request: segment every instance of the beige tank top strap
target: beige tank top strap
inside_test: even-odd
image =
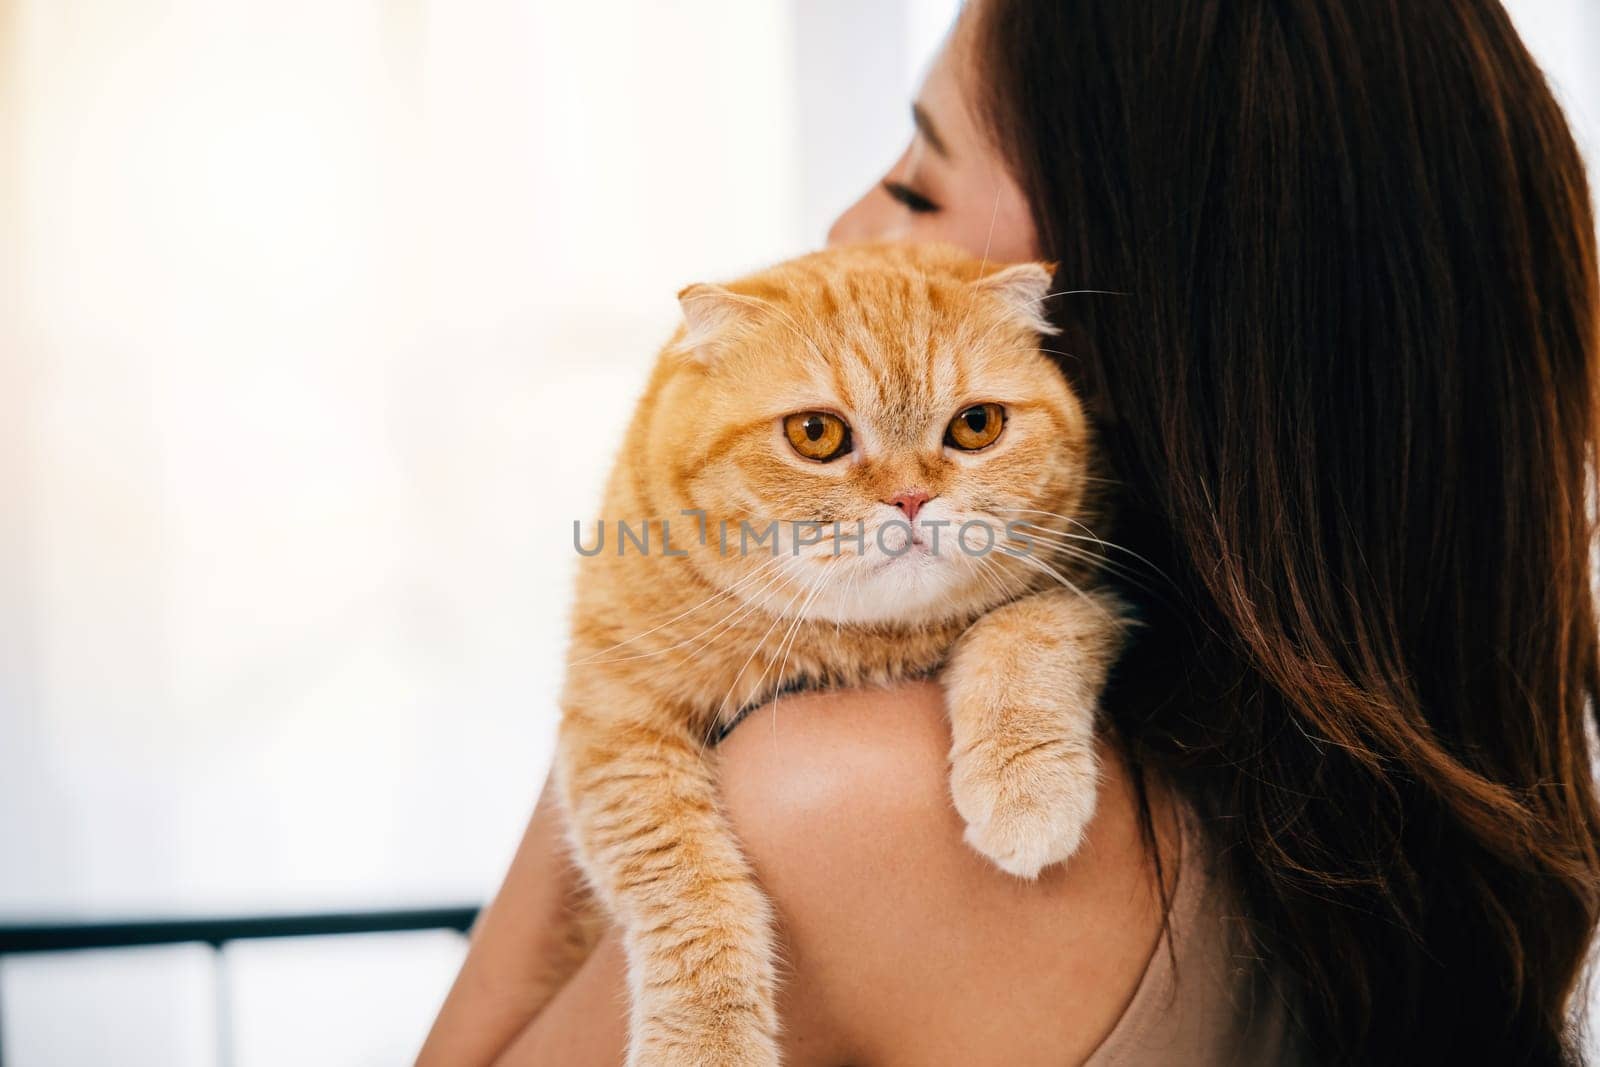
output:
[[[1255,1064],[1295,1064],[1303,1061],[1289,1038],[1288,1009],[1274,997],[1258,968],[1237,949],[1238,898],[1215,872],[1205,834],[1191,808],[1183,804],[1179,820],[1177,876],[1170,901],[1168,931],[1151,954],[1143,978],[1117,1025],[1087,1061],[1087,1067],[1232,1067]]]

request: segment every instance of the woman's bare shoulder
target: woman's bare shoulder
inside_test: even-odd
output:
[[[1139,828],[1135,796],[1118,758],[1104,757],[1100,805],[1083,847],[1072,860],[1027,883],[1005,874],[967,847],[947,787],[949,734],[940,688],[924,682],[888,690],[858,690],[787,697],[755,713],[727,738],[719,752],[724,799],[730,818],[778,911],[787,953],[783,1013],[792,1063],[862,1062],[1067,1063],[1082,1061],[1113,1027],[1131,998],[1160,935],[1160,895]],[[1168,822],[1158,803],[1158,829]]]
[[[718,749],[726,811],[778,913],[784,956],[780,999],[785,1063],[793,1067],[943,1063],[1027,1065],[1082,1062],[1109,1032],[1132,997],[1159,937],[1160,907],[1155,876],[1143,848],[1132,791],[1116,758],[1105,758],[1100,802],[1083,846],[1070,862],[1026,883],[997,870],[967,847],[946,787],[948,734],[940,688],[923,683],[890,690],[865,690],[787,697],[752,714]],[[503,1064],[614,1064],[622,1061],[627,1031],[627,963],[614,931],[497,1062]]]

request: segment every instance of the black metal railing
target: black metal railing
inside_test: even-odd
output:
[[[213,948],[219,1067],[228,1067],[233,1057],[224,948],[230,942],[260,939],[449,930],[467,934],[481,910],[475,906],[447,907],[196,918],[174,918],[95,922],[28,922],[0,924],[0,957],[28,953],[52,953],[94,949],[115,949],[197,943]],[[0,1067],[4,1061],[4,1009],[0,1003]]]

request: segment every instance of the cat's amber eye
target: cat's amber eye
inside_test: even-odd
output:
[[[949,424],[945,437],[945,444],[966,451],[976,451],[987,447],[999,437],[1005,423],[1005,412],[1001,405],[994,403],[984,403],[971,406],[960,412]]]
[[[803,457],[820,462],[829,462],[850,453],[853,446],[850,429],[846,423],[837,416],[827,412],[807,411],[786,416],[783,423],[784,432],[794,450]]]

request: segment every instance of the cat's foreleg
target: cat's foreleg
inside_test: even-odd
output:
[[[622,927],[632,993],[629,1067],[771,1067],[778,1064],[774,927],[772,912],[722,812],[711,765],[687,727],[667,723],[660,714],[613,712],[602,718],[569,712],[563,724],[556,765],[577,858],[601,899]],[[586,707],[628,708],[627,695],[590,693]]]
[[[1004,605],[977,621],[958,641],[943,676],[952,731],[951,790],[955,805],[967,824],[966,841],[1006,871],[1027,879],[1074,853],[1095,810],[1098,770],[1095,751],[1097,706],[1107,675],[1120,647],[1126,621],[1121,604],[1107,595],[1057,588]]]

